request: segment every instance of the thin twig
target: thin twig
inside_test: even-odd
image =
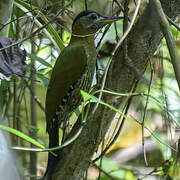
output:
[[[31,11],[25,12],[22,16],[12,20],[4,24],[0,23],[0,24],[2,27],[0,29],[1,32],[3,28],[8,25],[16,21],[18,21],[22,19],[29,18],[31,18],[31,16],[23,16],[23,15],[33,11],[32,9]]]
[[[167,16],[166,16],[170,24],[172,24],[176,29],[180,31],[180,27],[172,20]]]
[[[128,8],[130,1],[131,0],[126,0],[124,3],[124,16],[123,29],[123,33],[125,33],[128,28],[128,18],[129,6]],[[123,57],[124,61],[127,61],[127,63],[129,58],[128,55],[128,49],[127,45],[128,47],[127,43],[127,39],[124,39],[123,44]]]
[[[31,95],[34,99],[35,101],[43,112],[45,112],[45,108],[43,106],[40,102],[39,100],[34,94],[31,88],[25,80],[24,81],[29,90]]]
[[[142,123],[142,142],[143,150],[144,158],[146,166],[148,166],[148,164],[147,160],[145,147],[144,136],[144,128],[145,120],[147,112],[147,108],[149,100],[151,87],[152,85],[153,71],[152,64],[150,60],[151,71],[151,75],[149,84],[148,89],[148,94],[147,94],[145,106],[144,111]]]
[[[101,44],[102,41],[104,37],[109,29],[111,25],[110,24],[106,26],[104,31],[99,41],[98,42],[97,46],[96,47],[97,50]],[[100,33],[97,33],[97,36],[94,38],[96,39],[98,35]]]
[[[119,2],[117,1],[119,0],[115,0],[112,2],[115,2],[118,6],[120,10],[124,13],[124,9],[121,3]],[[130,21],[130,18],[128,16],[128,21]]]
[[[102,168],[95,164],[96,163],[91,162],[93,166],[94,166],[102,172],[109,178],[112,180],[115,180],[114,177],[113,177],[108,173],[102,169]]]
[[[176,152],[178,151],[176,149],[165,142],[164,142],[155,135],[148,127],[144,126],[145,129],[158,141],[164,145],[168,147],[172,150]],[[132,117],[138,124],[142,125],[142,123],[137,120],[136,119]]]
[[[88,0],[85,0],[85,9],[87,12],[88,8]]]
[[[174,118],[173,114],[167,110],[167,108],[160,102],[161,101],[151,95],[149,94],[150,95],[143,93],[125,93],[127,94],[112,92],[113,91],[101,90],[97,90],[94,94],[98,93],[102,91],[103,93],[107,93],[112,95],[121,96],[141,96],[139,95],[144,96],[148,96],[152,98],[154,100],[159,104],[160,104],[165,111],[168,112],[168,113],[171,117],[174,122],[175,122],[178,127],[180,127],[180,123],[176,120]]]
[[[114,143],[119,136],[124,124],[125,120],[125,118],[123,118],[118,129],[118,130],[115,135],[113,139],[107,146],[99,156],[92,161],[94,163],[98,160],[104,156],[109,149]],[[131,98],[130,98],[126,107],[125,114],[127,114],[130,104]]]
[[[114,138],[112,140],[107,146],[104,150],[98,157],[93,160],[93,164],[94,163],[98,160],[105,155],[108,150],[114,143],[119,136],[123,127],[123,126],[125,122],[125,117],[123,117],[123,118],[115,135],[114,134]],[[127,115],[129,108],[130,107],[133,96],[130,96],[128,100],[127,105],[124,110],[125,113],[123,114]],[[133,88],[132,93],[133,95],[136,88],[137,84],[137,82]]]
[[[171,61],[172,60],[168,57],[166,55],[166,57],[156,54],[158,55],[155,55],[151,58],[158,58],[158,59]]]

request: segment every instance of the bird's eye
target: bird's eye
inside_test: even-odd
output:
[[[96,14],[92,14],[91,17],[93,20],[98,19],[98,15]]]

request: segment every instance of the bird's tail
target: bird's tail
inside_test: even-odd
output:
[[[58,119],[56,119],[58,118],[54,119],[52,125],[51,123],[51,128],[47,130],[49,135],[49,148],[56,147],[59,145],[59,130]],[[48,153],[48,162],[46,171],[45,175],[48,174],[48,177],[52,174],[55,167],[55,164],[57,159],[58,151],[53,151],[53,153],[51,152]],[[54,154],[55,152],[56,156]],[[50,179],[52,178],[47,178]]]

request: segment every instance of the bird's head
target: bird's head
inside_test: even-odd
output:
[[[121,17],[107,16],[103,16],[98,13],[94,11],[86,10],[88,11],[83,11],[79,14],[76,17],[73,22],[72,29],[73,33],[79,35],[86,35],[96,33],[99,29],[108,24],[118,20],[123,18]]]

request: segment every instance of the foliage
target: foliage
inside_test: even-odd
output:
[[[101,159],[96,162],[96,166],[97,175],[100,171],[99,179],[104,180],[112,178],[119,179],[135,180],[140,177],[145,179],[152,176],[157,178],[172,179],[177,180],[180,176],[180,165],[178,157],[179,153],[175,151],[179,136],[180,121],[179,118],[180,114],[179,91],[165,40],[163,39],[156,53],[150,62],[145,73],[140,81],[134,94],[122,94],[119,92],[102,91],[90,92],[81,92],[84,99],[83,107],[89,103],[99,103],[117,112],[117,117],[129,121],[121,132],[120,136],[114,137],[117,131],[118,121],[111,125],[109,132],[103,143],[99,149],[99,155],[104,147],[114,141],[115,143],[106,151],[107,157]],[[30,143],[44,150],[47,146],[47,135],[45,131],[45,122],[44,109],[45,93],[49,82],[49,78],[55,61],[60,52],[69,42],[71,35],[69,28],[72,21],[72,12],[75,12],[77,8],[83,9],[83,1],[80,2],[80,7],[76,2],[63,12],[64,15],[55,17],[58,12],[52,4],[59,3],[54,1],[49,4],[43,4],[42,8],[38,7],[36,3],[32,4],[26,1],[20,0],[15,0],[9,31],[9,37],[19,40],[23,40],[19,46],[27,51],[27,67],[25,77],[21,78],[12,76],[10,81],[0,80],[0,114],[8,119],[8,127],[0,124],[0,128],[22,138],[27,141],[23,141],[16,139],[14,145],[25,147]],[[142,140],[142,129],[138,127],[142,127],[147,130],[144,135],[145,141],[151,139],[155,142],[157,151],[159,151],[163,158],[162,160],[157,159],[158,163],[158,167],[147,168],[148,173],[141,171],[140,167],[145,166],[144,162],[137,165],[133,158],[121,166],[119,162],[112,160],[115,154],[127,148],[136,144]],[[116,44],[119,38],[122,34],[122,22],[118,22],[116,26],[112,25],[106,33],[98,48],[99,54],[98,64],[100,77],[103,73],[110,56],[107,41],[111,39],[110,45]],[[110,93],[116,97],[129,96],[133,97],[128,114],[100,100],[96,96],[99,92]],[[30,103],[33,98],[37,105],[37,128],[31,125],[30,119],[31,115],[32,117]],[[180,53],[180,34],[177,29],[172,26],[171,29],[176,40],[178,52]],[[38,156],[44,163],[47,158],[42,152]],[[96,37],[96,44],[98,44],[103,34],[99,33]],[[32,92],[32,82],[36,83],[36,91]],[[30,137],[31,132],[37,132],[37,138]],[[94,7],[93,1],[89,1],[89,6]],[[145,159],[140,156],[135,159],[140,160]],[[122,144],[123,140],[131,142]],[[131,10],[135,9],[132,3]],[[31,75],[34,70],[35,76]],[[144,113],[145,115],[144,124],[143,119]],[[127,166],[132,163],[130,168]],[[132,131],[133,135],[129,136]],[[33,34],[36,30],[37,34]],[[141,155],[144,153],[142,149]],[[39,163],[41,167],[44,165]],[[60,23],[64,25],[59,26]]]

